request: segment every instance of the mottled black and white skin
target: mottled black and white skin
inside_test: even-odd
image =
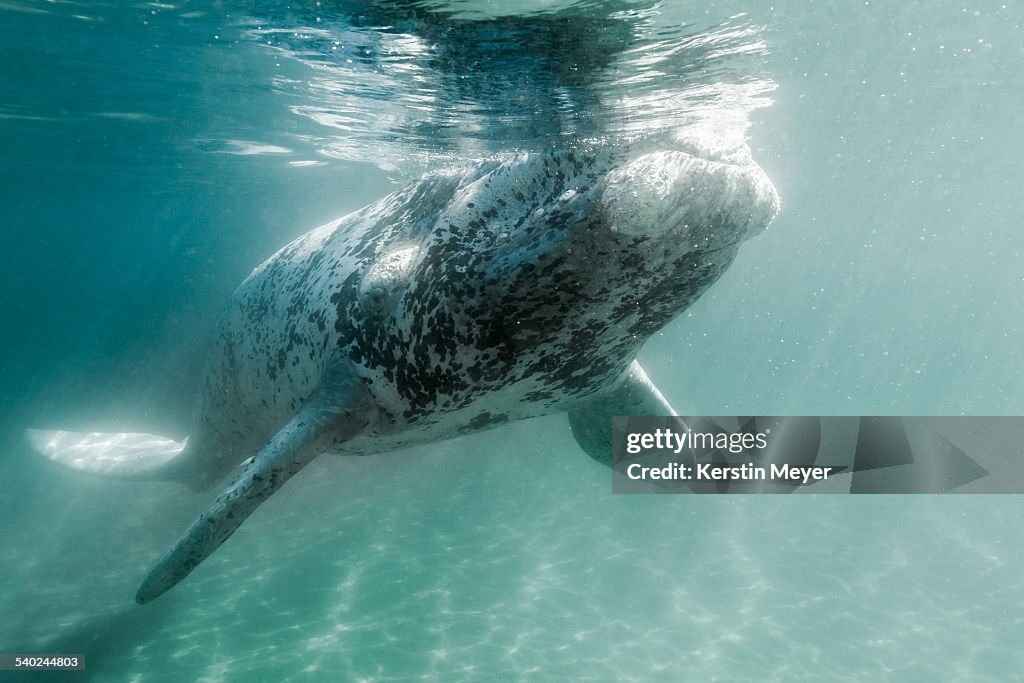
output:
[[[31,432],[37,450],[65,464],[116,475],[173,478],[200,489],[238,472],[209,508],[159,562],[139,590],[136,600],[147,603],[177,583],[222,543],[257,506],[312,459],[325,452],[364,455],[445,439],[533,416],[568,411],[576,440],[595,460],[610,463],[610,416],[675,413],[634,359],[646,340],[689,306],[728,268],[743,241],[763,230],[780,208],[776,190],[743,143],[730,144],[712,135],[678,135],[625,148],[585,147],[519,155],[456,173],[437,173],[293,241],[257,268],[236,291],[222,319],[209,359],[197,422],[186,446],[148,435]]]

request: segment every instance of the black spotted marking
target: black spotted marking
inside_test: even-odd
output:
[[[494,427],[508,422],[510,418],[507,414],[495,414],[485,411],[478,414],[471,419],[463,426],[457,430],[461,433],[470,433]]]

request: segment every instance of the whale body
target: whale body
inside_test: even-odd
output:
[[[763,230],[780,210],[778,194],[743,142],[728,142],[712,135],[679,135],[620,148],[595,146],[524,153],[464,170],[432,174],[362,209],[303,235],[266,260],[238,288],[224,313],[209,355],[195,424],[185,443],[149,434],[114,434],[29,430],[30,443],[47,458],[78,469],[119,477],[175,480],[196,489],[207,489],[234,475],[205,512],[164,555],[138,590],[137,602],[149,602],[180,581],[222,543],[261,502],[321,453],[366,455],[458,436],[530,417],[567,411],[575,439],[592,458],[610,464],[611,415],[676,414],[634,358],[646,340],[688,307],[727,269],[742,242]]]

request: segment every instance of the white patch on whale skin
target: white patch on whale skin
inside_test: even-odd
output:
[[[419,260],[421,249],[419,245],[406,243],[391,247],[376,259],[363,279],[360,288],[361,295],[366,296],[377,290],[390,294],[395,290],[406,286],[411,272]]]
[[[364,288],[380,286],[389,288],[397,284],[404,284],[413,268],[421,251],[421,246],[414,244],[400,244],[390,248],[376,260],[370,269],[363,283]]]
[[[388,248],[370,267],[360,286],[360,297],[363,303],[364,312],[370,315],[382,316],[388,314],[393,310],[399,296],[408,285],[410,275],[420,260],[422,249],[419,244],[403,243]]]

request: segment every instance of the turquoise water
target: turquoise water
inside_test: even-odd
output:
[[[610,473],[582,454],[559,415],[383,457],[319,459],[268,502],[186,582],[145,608],[131,601],[145,571],[209,501],[170,484],[108,481],[61,469],[30,454],[21,434],[25,427],[139,431],[186,436],[206,345],[222,305],[255,264],[307,229],[375,200],[424,168],[598,130],[621,136],[699,119],[745,123],[752,150],[783,196],[783,212],[767,232],[747,244],[728,273],[698,303],[649,342],[641,357],[650,374],[680,411],[708,414],[1020,415],[1024,404],[1020,209],[1024,116],[1024,12],[1010,3],[906,2],[897,7],[833,2],[709,3],[584,3],[563,31],[589,30],[597,47],[560,46],[588,72],[551,85],[540,68],[529,97],[502,99],[512,89],[446,78],[487,74],[467,53],[420,74],[437,98],[417,101],[408,70],[424,63],[414,47],[388,48],[365,26],[345,28],[350,4],[282,10],[255,4],[52,3],[0,2],[0,216],[1,510],[4,542],[0,548],[0,652],[83,652],[93,680],[914,680],[1012,681],[1024,667],[1022,502],[1017,496],[785,497],[611,496]],[[610,12],[634,12],[643,28],[622,33]],[[597,57],[621,46],[617,79]],[[459,11],[494,11],[475,3],[457,2]],[[358,49],[332,58],[333,42]]]

